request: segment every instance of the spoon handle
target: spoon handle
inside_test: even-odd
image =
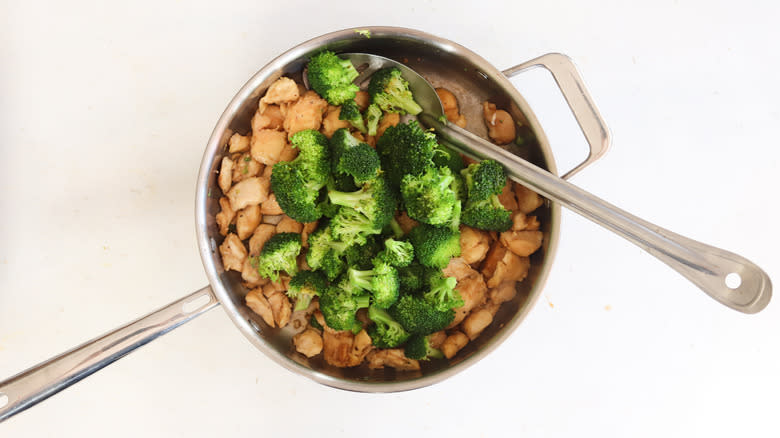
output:
[[[462,153],[480,159],[493,159],[505,165],[508,176],[547,198],[557,202],[600,225],[622,236],[673,268],[717,301],[733,309],[746,313],[755,313],[766,307],[771,297],[771,281],[767,274],[755,264],[736,254],[684,237],[634,216],[574,185],[469,132],[450,124],[446,125],[427,114],[419,114],[420,122],[433,129]]]

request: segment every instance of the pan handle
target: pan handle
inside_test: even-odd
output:
[[[502,71],[506,77],[510,78],[524,71],[537,67],[543,67],[551,73],[581,129],[589,145],[590,149],[588,156],[585,160],[564,174],[561,178],[568,179],[579,171],[601,158],[607,151],[611,142],[611,136],[604,120],[601,116],[573,62],[568,56],[558,53],[549,53]]]
[[[129,353],[186,322],[217,306],[219,302],[209,285],[195,292],[134,321],[39,364],[3,381],[0,381],[0,422],[34,405],[68,387],[119,359]]]

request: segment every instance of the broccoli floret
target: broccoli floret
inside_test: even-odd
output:
[[[354,100],[346,100],[341,106],[339,117],[340,120],[344,120],[350,123],[354,128],[359,130],[361,133],[366,134],[367,130],[366,126],[357,104]]]
[[[411,230],[409,234],[409,238],[414,248],[417,257],[421,264],[429,267],[440,268],[446,267],[452,257],[456,257],[460,255],[460,232],[446,227],[440,227],[424,224],[420,224]]]
[[[385,309],[389,308],[397,300],[399,293],[399,280],[397,270],[387,263],[377,259],[374,259],[374,268],[370,270],[357,270],[352,268],[348,269],[348,277],[352,286],[366,290],[372,294],[374,305],[380,308]]]
[[[321,295],[319,301],[320,309],[328,326],[334,330],[355,330],[359,324],[356,320],[355,315],[358,310],[369,306],[370,299],[369,295],[354,295],[351,290],[346,290],[338,285],[330,285]]]
[[[332,236],[336,239],[347,244],[348,246],[357,245],[362,245],[366,243],[367,236],[375,234],[379,234],[381,230],[376,228],[372,219],[352,208],[346,207],[342,207],[337,214],[331,221],[330,225]]]
[[[393,217],[384,231],[384,234],[390,234],[397,239],[403,237],[405,233],[396,219]]]
[[[453,174],[458,174],[464,167],[463,157],[457,152],[443,145],[439,145],[434,151],[433,162],[437,167],[447,167],[451,170]]]
[[[338,241],[333,238],[331,227],[327,226],[321,226],[308,237],[308,243],[309,247],[306,256],[308,265],[314,270],[322,270],[329,280],[333,280],[345,270],[346,266],[341,257],[349,246],[348,244]]]
[[[317,131],[311,130],[306,130],[296,133],[291,139],[293,146],[300,148],[300,153],[293,161],[274,164],[271,177],[271,187],[277,198],[280,208],[290,217],[300,222],[311,222],[318,219],[322,214],[318,204],[319,193],[328,181],[330,170],[328,165],[330,154],[326,137]]]
[[[455,288],[458,281],[453,277],[444,277],[441,272],[437,270],[430,273],[428,280],[428,290],[423,295],[425,299],[433,304],[438,310],[443,311],[460,307],[465,304],[459,292]]]
[[[330,171],[329,167],[330,151],[328,140],[323,134],[315,130],[307,129],[295,133],[290,139],[292,147],[299,149],[299,153],[292,163],[297,165],[306,178],[322,188],[327,182]]]
[[[302,310],[307,308],[314,296],[318,296],[326,289],[327,285],[326,280],[322,273],[313,271],[304,271],[299,272],[291,278],[287,294],[291,298],[296,299],[296,304],[294,310]]]
[[[367,270],[373,267],[372,261],[382,249],[381,245],[375,235],[367,235],[365,244],[354,245],[350,246],[344,253],[347,265],[353,268]]]
[[[250,261],[262,277],[269,278],[273,281],[278,281],[280,271],[284,271],[293,276],[298,273],[297,257],[302,247],[301,242],[301,235],[298,233],[280,233],[273,236],[267,241],[259,255],[251,259]]]
[[[412,261],[414,257],[414,248],[410,242],[396,240],[392,238],[385,239],[385,249],[379,253],[378,257],[396,268],[408,266]]]
[[[379,155],[382,164],[382,168],[386,173],[388,181],[394,189],[398,188],[404,176],[408,174],[415,175],[420,175],[428,168],[432,166],[432,160],[434,153],[434,149],[437,145],[435,134],[423,130],[415,120],[408,123],[389,127],[377,141],[376,150]]]
[[[372,103],[377,104],[383,111],[406,113],[413,115],[419,114],[423,110],[414,100],[409,84],[402,76],[400,69],[392,67],[376,71],[372,76],[367,90],[371,98]]]
[[[444,357],[443,353],[439,350],[435,349],[430,346],[430,336],[416,335],[410,336],[404,347],[404,353],[407,358],[419,360],[429,360],[434,358],[439,359]]]
[[[377,130],[379,122],[383,114],[382,110],[378,105],[374,104],[370,104],[365,111],[364,115],[366,122],[368,135],[373,136],[377,135]]]
[[[423,298],[418,296],[408,294],[403,296],[392,306],[388,309],[388,313],[406,329],[409,333],[416,334],[427,335],[446,328],[452,321],[455,315],[454,310],[441,311],[437,310],[435,306]]]
[[[396,200],[394,195],[387,185],[386,181],[380,174],[376,178],[363,184],[360,190],[353,192],[347,192],[329,191],[328,193],[331,203],[354,209],[366,217],[375,231],[369,234],[378,234],[390,221],[393,217],[397,204]],[[342,209],[334,220],[341,216],[345,209]]]
[[[478,201],[468,200],[461,215],[461,223],[478,229],[503,232],[512,227],[511,212],[505,209],[496,195],[490,195],[489,199]]]
[[[384,310],[374,305],[368,307],[368,316],[375,324],[368,328],[368,333],[372,340],[373,345],[379,348],[393,348],[404,343],[409,338],[410,334]]]
[[[341,105],[345,102],[354,99],[359,87],[352,83],[358,76],[359,74],[349,59],[340,59],[335,53],[328,51],[324,51],[313,56],[307,66],[307,77],[311,88],[333,105]]]
[[[407,175],[402,179],[400,188],[403,201],[408,214],[412,218],[421,222],[433,225],[440,225],[451,222],[456,205],[460,202],[451,186],[455,179],[448,167],[439,168],[429,167],[422,175]]]
[[[499,195],[506,183],[506,175],[503,166],[499,163],[493,160],[485,160],[479,163],[475,163],[462,170],[461,173],[464,177],[469,201],[479,201],[488,199],[492,195]]]
[[[429,269],[417,262],[413,262],[406,267],[398,268],[400,285],[403,292],[415,292],[423,288],[426,284],[426,280],[428,273],[428,269]]]
[[[373,179],[376,177],[380,169],[380,161],[375,149],[365,143],[361,143],[356,146],[348,149],[342,153],[336,165],[336,169],[338,172],[352,176],[357,184],[361,184]]]

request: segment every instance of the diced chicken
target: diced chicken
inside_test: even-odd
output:
[[[280,214],[281,215],[264,215],[263,218],[263,223],[270,224],[275,226],[276,225],[280,222],[284,215]]]
[[[247,256],[247,251],[240,239],[234,233],[229,233],[219,248],[225,270],[229,270],[242,271],[244,261]]]
[[[543,204],[543,199],[536,193],[522,185],[515,183],[514,182],[513,187],[517,200],[519,210],[524,213],[528,214],[535,210]]]
[[[523,212],[519,211],[514,211],[511,216],[512,220],[512,224],[513,224],[511,229],[515,231],[519,231],[525,229],[527,225],[526,222],[526,216]]]
[[[458,351],[459,351],[468,344],[469,338],[463,332],[456,331],[447,337],[444,341],[440,347],[440,349],[446,358],[450,359],[456,355]]]
[[[267,199],[270,188],[270,180],[264,178],[252,177],[239,182],[233,186],[227,194],[232,210],[237,211],[251,205],[258,205]]]
[[[440,330],[429,335],[429,344],[431,348],[438,349],[447,337],[445,330]]]
[[[468,317],[461,323],[461,330],[472,340],[476,339],[481,332],[492,322],[493,316],[489,310],[485,309],[476,309],[468,315]]]
[[[323,340],[323,357],[328,364],[339,367],[352,367],[360,364],[371,349],[371,340],[365,330],[361,331],[358,335],[354,335],[349,331],[333,331],[324,325]]]
[[[307,328],[307,329],[293,337],[293,342],[297,351],[307,357],[312,357],[317,355],[322,352],[323,346],[323,341],[322,336],[318,330],[311,328]]]
[[[321,131],[326,137],[331,138],[335,131],[342,128],[348,128],[352,125],[348,121],[339,119],[340,115],[341,107],[337,106],[329,105],[327,109],[325,117],[323,118]]]
[[[284,128],[288,135],[291,136],[300,131],[308,129],[319,130],[322,122],[323,113],[327,107],[327,102],[321,98],[313,91],[308,91],[296,102],[289,107],[284,122]]]
[[[245,297],[245,301],[248,307],[257,314],[261,316],[265,323],[271,327],[275,327],[276,326],[270,304],[266,298],[259,289],[253,289]]]
[[[490,314],[492,318],[495,318],[496,313],[497,313],[501,306],[501,303],[496,303],[490,300],[489,300],[479,309],[487,311]]]
[[[497,110],[495,105],[487,101],[483,103],[483,117],[488,128],[488,136],[497,144],[502,145],[507,144],[515,140],[516,136],[516,126],[510,114],[503,110]]]
[[[264,108],[262,112],[259,110],[255,113],[251,121],[253,135],[263,129],[281,130],[283,129],[284,115],[279,105],[269,105]]]
[[[266,215],[279,215],[283,214],[283,211],[279,205],[277,201],[275,193],[271,193],[267,199],[261,204],[260,209],[261,214]]]
[[[250,136],[243,136],[235,132],[230,138],[228,143],[229,147],[228,151],[231,153],[244,152],[249,150],[250,140]]]
[[[275,226],[268,224],[260,224],[255,230],[252,236],[249,241],[249,254],[253,256],[259,255],[262,249],[265,244],[275,233]]]
[[[260,177],[263,178],[268,178],[270,181],[270,178],[272,174],[273,166],[271,165],[267,166],[265,166],[262,173]]]
[[[523,257],[528,257],[541,247],[543,236],[541,231],[524,231],[507,231],[500,234],[500,242],[516,255]]]
[[[466,126],[466,120],[464,116],[460,114],[457,100],[453,93],[445,88],[436,88],[436,92],[442,104],[447,120],[463,128]]]
[[[471,311],[471,310],[480,306],[487,300],[487,287],[482,275],[477,274],[476,276],[471,276],[458,280],[455,290],[459,292],[461,297],[464,301],[464,305],[454,309],[455,313],[455,317],[448,327],[449,328],[453,327],[460,323]]]
[[[504,302],[510,301],[516,297],[517,291],[516,287],[518,282],[512,280],[501,282],[498,286],[491,288],[488,292],[488,296],[490,301],[495,303],[500,304]]]
[[[373,350],[367,357],[369,369],[380,369],[386,366],[394,368],[397,370],[408,371],[416,371],[420,369],[419,361],[407,358],[404,354],[403,349],[397,348],[395,349],[387,349]]]
[[[508,179],[502,190],[501,194],[499,194],[498,198],[501,203],[507,210],[512,211],[517,210],[518,207],[514,192],[513,192],[512,188],[513,184]]]
[[[301,233],[303,227],[302,223],[298,222],[286,215],[283,215],[282,218],[276,226],[276,233],[286,233],[284,232],[293,233]]]
[[[281,154],[287,143],[287,138],[285,132],[269,129],[261,129],[252,136],[251,143],[251,155],[253,159],[266,165],[270,166],[280,161]]]
[[[481,275],[477,271],[472,268],[461,256],[456,258],[452,258],[448,264],[443,270],[443,274],[446,276],[455,278],[459,281],[466,278]]]
[[[250,205],[237,213],[236,222],[236,229],[239,239],[244,240],[250,237],[258,225],[260,224],[261,220],[260,205]]]
[[[216,214],[215,218],[216,222],[219,227],[219,231],[221,235],[226,236],[229,231],[230,225],[233,221],[235,217],[235,211],[231,207],[230,200],[226,197],[222,197],[218,200],[222,211]]]
[[[279,162],[286,162],[291,161],[297,157],[299,152],[299,148],[295,148],[288,142],[284,147],[279,157]]]
[[[304,223],[303,228],[301,232],[302,246],[304,247],[308,247],[308,236],[317,229],[318,221],[313,221],[315,222]]]
[[[531,260],[527,257],[521,257],[508,250],[499,242],[494,244],[489,252],[484,265],[482,273],[487,280],[487,286],[491,288],[497,286],[504,281],[519,281],[524,279],[527,275]]]
[[[540,226],[540,224],[537,217],[535,216],[528,216],[526,220],[526,230],[532,231],[539,230]]]
[[[257,176],[263,171],[264,165],[254,160],[248,151],[238,157],[233,168],[232,180],[235,183],[239,182],[245,179]]]
[[[242,268],[241,275],[243,280],[248,284],[252,285],[252,287],[261,287],[268,282],[268,280],[260,276],[256,268],[252,265],[250,257],[247,257],[244,261]]]
[[[366,356],[373,348],[372,341],[366,330],[362,330],[357,334],[355,335],[350,353],[350,359],[351,363],[358,365],[362,363]]]
[[[460,236],[461,256],[467,264],[473,264],[483,260],[490,246],[488,233],[461,224],[460,231]]]
[[[298,84],[292,79],[285,77],[281,77],[270,85],[264,96],[260,99],[261,109],[264,104],[276,104],[293,101],[299,98],[299,92]]]
[[[276,326],[281,328],[286,326],[289,322],[292,311],[291,303],[285,293],[277,291],[276,293],[267,298],[271,308]]]
[[[410,230],[418,225],[417,221],[409,217],[405,211],[395,216],[395,218],[402,230],[406,235]]]
[[[361,112],[367,108],[370,103],[370,97],[367,91],[357,91],[354,100],[358,107]]]
[[[397,113],[385,113],[380,120],[377,127],[377,133],[376,138],[381,137],[381,136],[387,128],[398,125],[400,122],[400,115]]]
[[[227,193],[230,189],[232,181],[232,174],[234,163],[229,157],[225,156],[222,160],[219,174],[218,179],[218,184],[223,193]]]

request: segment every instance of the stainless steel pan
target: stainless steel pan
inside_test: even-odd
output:
[[[529,277],[519,284],[516,298],[502,306],[491,326],[450,361],[425,363],[420,372],[396,372],[391,369],[371,370],[364,366],[346,369],[329,366],[320,358],[308,359],[294,351],[290,342],[295,330],[292,326],[281,329],[270,328],[244,304],[245,290],[237,273],[224,271],[217,249],[221,241],[214,218],[219,209],[216,173],[228,139],[234,132],[247,133],[259,99],[271,83],[283,75],[298,79],[308,56],[325,48],[339,52],[359,52],[379,54],[405,63],[424,76],[435,86],[449,88],[459,99],[461,111],[467,118],[469,131],[486,139],[486,129],[482,121],[481,102],[489,100],[508,110],[516,120],[529,127],[535,139],[520,147],[515,145],[510,151],[557,175],[557,170],[546,136],[525,100],[511,84],[509,78],[530,67],[542,66],[551,72],[574,114],[590,146],[590,153],[586,160],[565,174],[566,179],[603,156],[609,146],[609,133],[571,61],[563,55],[552,53],[501,72],[473,52],[453,42],[415,30],[385,26],[343,30],[318,37],[293,48],[273,60],[254,75],[238,92],[219,119],[205,150],[197,183],[195,211],[199,249],[210,285],[137,320],[0,382],[0,422],[73,384],[145,344],[220,304],[238,328],[256,347],[285,368],[326,385],[343,389],[368,392],[387,392],[409,390],[433,384],[459,372],[482,358],[504,341],[519,325],[539,297],[553,260],[559,235],[560,207],[554,203],[547,203],[537,211],[544,236],[542,248],[532,256]]]

